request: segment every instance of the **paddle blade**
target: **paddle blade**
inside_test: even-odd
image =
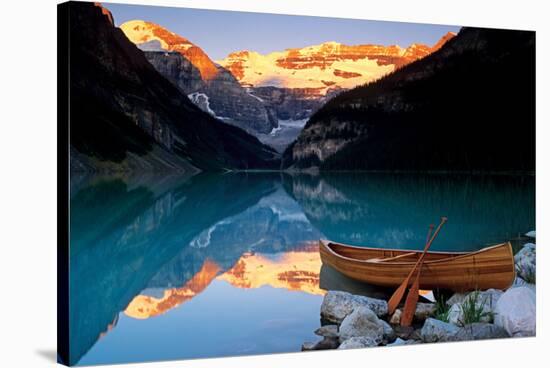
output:
[[[388,301],[388,315],[392,315],[397,307],[401,301],[405,292],[409,282],[409,278],[407,278],[396,290]]]
[[[411,325],[416,309],[417,304],[419,296],[419,273],[410,289],[406,299],[403,311],[400,322],[401,326],[407,327]]]

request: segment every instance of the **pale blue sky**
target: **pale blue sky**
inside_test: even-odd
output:
[[[307,46],[330,41],[335,41],[349,45],[362,44],[381,44],[385,45],[396,44],[406,47],[412,43],[434,44],[440,37],[449,31],[458,32],[460,26],[448,26],[394,22],[283,15],[194,9],[103,3],[113,14],[117,26],[129,20],[139,19],[156,23],[188,39],[199,46],[214,60],[221,59],[231,52],[242,50],[253,50],[264,54],[289,48]]]

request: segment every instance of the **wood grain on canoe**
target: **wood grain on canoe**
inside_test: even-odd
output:
[[[508,242],[472,252],[428,252],[425,257],[420,278],[420,289],[449,289],[454,291],[483,290],[490,288],[503,289],[507,288],[512,284],[515,277],[515,268],[511,244]],[[321,240],[319,246],[322,262],[331,266],[340,272],[354,279],[376,285],[388,287],[396,287],[400,285],[414,266],[422,251],[358,247]]]

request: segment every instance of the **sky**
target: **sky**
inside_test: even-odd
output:
[[[135,5],[104,3],[102,5],[111,11],[117,27],[127,21],[137,19],[156,23],[181,36],[186,38],[201,48],[214,60],[224,59],[229,53],[242,50],[256,51],[263,54],[275,51],[314,45],[329,41],[334,41],[350,45],[365,44],[398,45],[406,47],[413,43],[421,43],[432,45],[447,32],[458,32],[460,26],[449,26],[422,24],[315,17],[254,13]]]

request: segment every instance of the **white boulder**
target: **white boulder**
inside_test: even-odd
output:
[[[397,338],[393,343],[386,345],[389,346],[397,346],[410,345],[419,343],[420,342],[412,339],[408,340],[400,339],[402,338]]]
[[[355,308],[366,307],[370,309],[378,316],[382,316],[387,314],[388,309],[386,301],[359,295],[355,295],[341,291],[329,291],[324,298],[321,307],[321,314],[322,318],[335,323],[341,323],[347,315],[351,314]]]
[[[428,303],[418,302],[416,308],[415,312],[414,317],[417,321],[422,321],[434,314],[436,309],[436,305],[432,303]],[[396,309],[389,321],[390,324],[395,325],[401,324],[400,323],[402,312],[400,309]]]
[[[447,306],[451,306],[455,304],[459,304],[462,303],[468,294],[466,293],[454,293],[446,302]]]
[[[516,276],[512,285],[511,284],[511,288],[525,286],[530,285],[518,275],[516,273]]]
[[[523,247],[514,257],[516,266],[517,275],[525,280],[533,280],[536,274],[536,245],[533,243],[526,243]]]
[[[454,303],[449,310],[448,315],[448,322],[456,326],[460,326],[461,325],[464,318],[463,319],[463,314],[462,310],[461,303]]]
[[[537,231],[533,230],[525,234],[526,237],[535,238],[536,238],[536,232]]]
[[[367,337],[380,344],[384,339],[385,334],[392,330],[384,321],[381,321],[373,311],[366,307],[357,308],[343,320],[340,326],[339,331],[340,342],[342,342],[353,337]]]
[[[378,346],[379,342],[378,342],[374,340],[369,337],[364,336],[361,336],[357,337],[353,337],[344,341],[345,342],[341,343],[338,349],[353,349],[369,347]]]
[[[433,303],[426,303],[418,302],[416,308],[414,318],[419,321],[422,321],[431,316],[435,313],[436,307],[437,306]]]
[[[420,334],[423,342],[437,342],[450,341],[454,335],[458,332],[459,328],[452,324],[448,323],[432,318],[428,318],[425,322],[421,330]]]
[[[313,332],[317,335],[325,337],[338,337],[338,326],[336,325],[326,325],[317,329],[317,330]]]
[[[488,323],[472,323],[461,328],[449,339],[452,341],[465,341],[478,340],[500,338],[505,338],[509,336],[505,329],[501,327],[494,324]]]
[[[495,312],[495,324],[505,329],[510,336],[534,336],[536,332],[536,295],[532,288],[523,286],[508,289],[499,299],[496,305]]]

